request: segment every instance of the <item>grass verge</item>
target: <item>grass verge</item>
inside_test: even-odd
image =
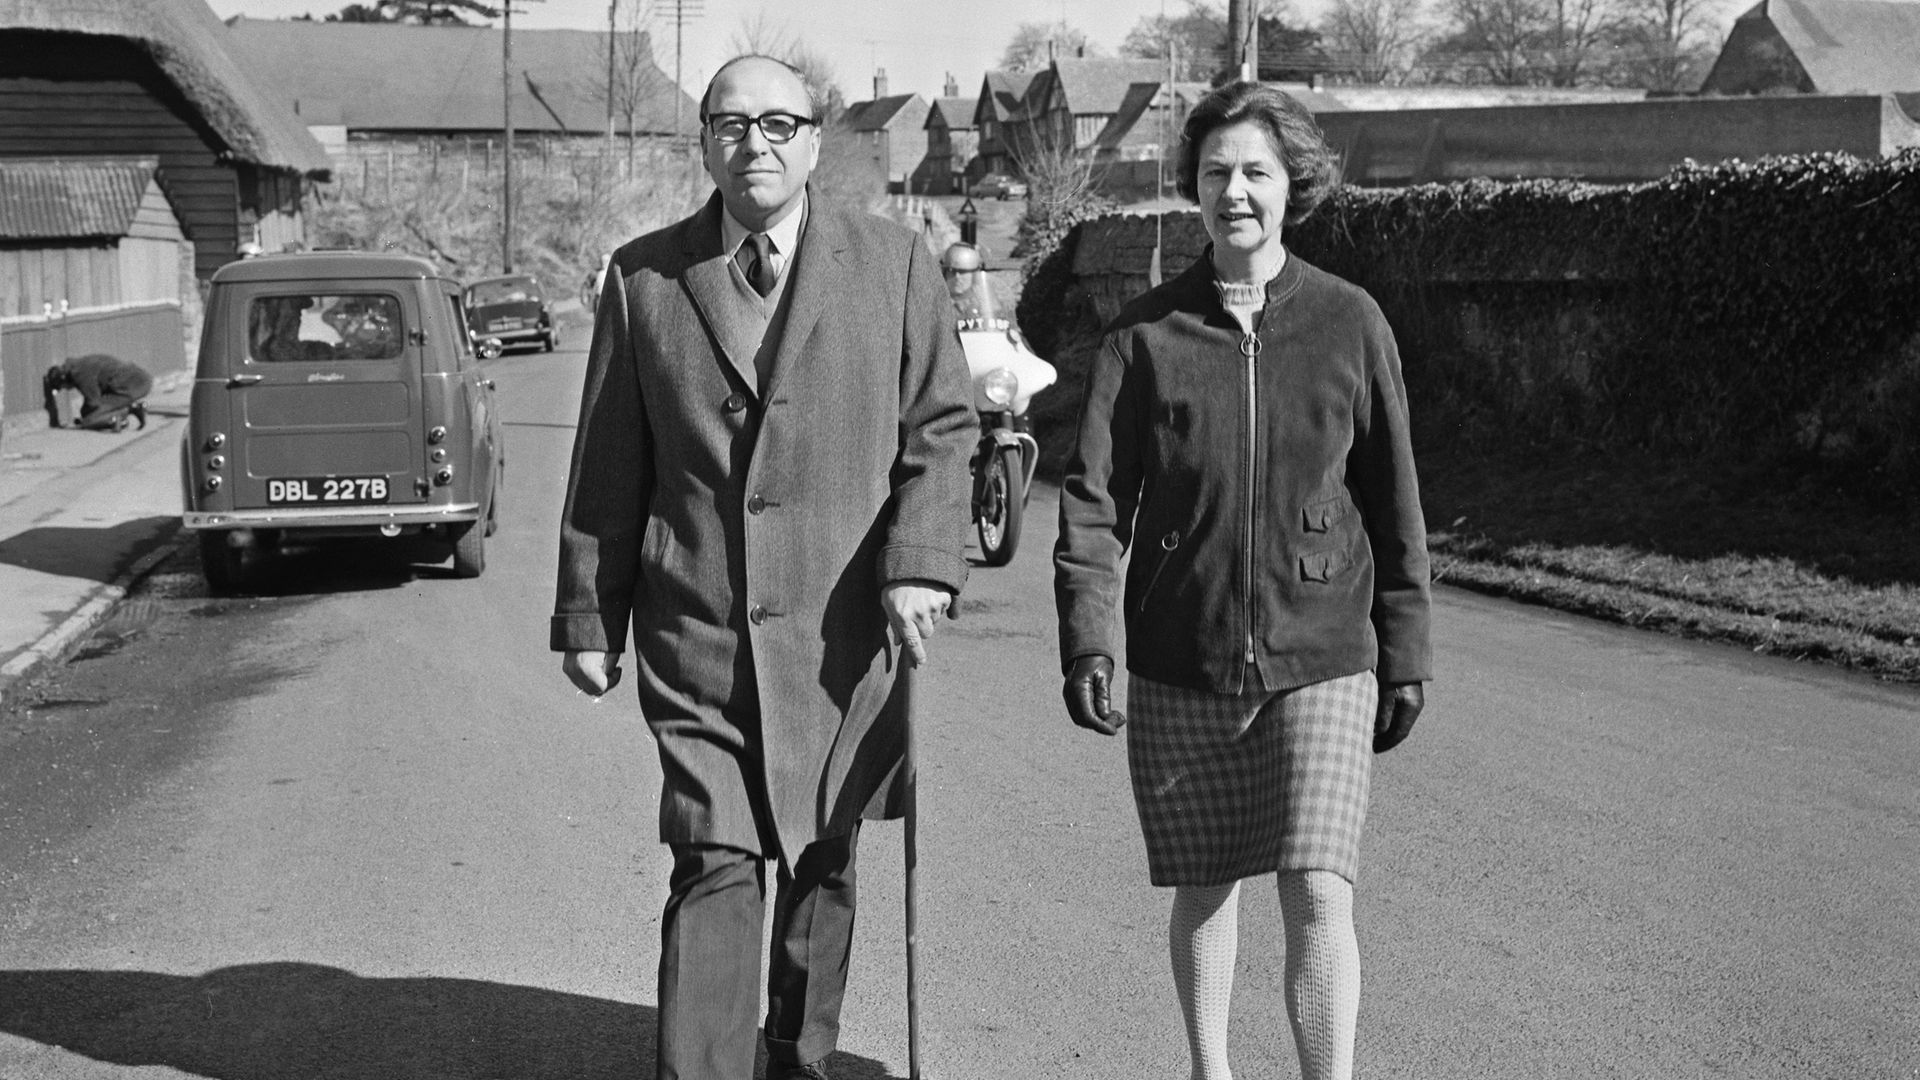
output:
[[[1920,525],[1916,501],[1868,491],[1857,480],[1779,463],[1754,463],[1525,451],[1491,454],[1464,449],[1423,454],[1421,472],[1437,581],[1655,631],[1734,644],[1762,653],[1830,664],[1893,681],[1920,683]]]

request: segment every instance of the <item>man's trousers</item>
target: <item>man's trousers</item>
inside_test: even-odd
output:
[[[673,844],[674,867],[663,917],[658,989],[657,1080],[749,1080],[755,1065],[755,1031],[765,905],[765,859],[727,846]],[[779,863],[771,944],[765,1036],[770,1060],[800,1066],[824,1058],[836,1048],[854,924],[856,831],[819,841],[803,850],[792,867]]]
[[[128,395],[110,393],[101,395],[96,401],[87,403],[75,425],[83,429],[98,430],[113,427],[117,424],[123,425],[132,405],[139,399]]]

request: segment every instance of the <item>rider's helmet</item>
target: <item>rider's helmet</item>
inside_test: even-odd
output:
[[[969,272],[982,269],[983,261],[978,249],[968,243],[958,242],[949,246],[942,255],[941,264],[943,271]]]

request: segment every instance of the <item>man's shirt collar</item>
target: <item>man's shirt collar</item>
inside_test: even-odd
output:
[[[780,221],[773,224],[767,231],[779,265],[784,269],[784,262],[795,253],[808,210],[808,198],[804,191],[800,203]],[[730,258],[753,232],[736,220],[723,204],[721,225],[723,250]]]

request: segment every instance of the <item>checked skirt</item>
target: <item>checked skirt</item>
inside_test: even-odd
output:
[[[1328,870],[1354,881],[1369,789],[1377,680],[1370,670],[1283,691],[1256,690],[1236,695],[1173,687],[1130,674],[1128,686],[1128,754],[1131,779],[1146,845],[1151,883],[1157,886],[1224,884],[1276,870]]]

